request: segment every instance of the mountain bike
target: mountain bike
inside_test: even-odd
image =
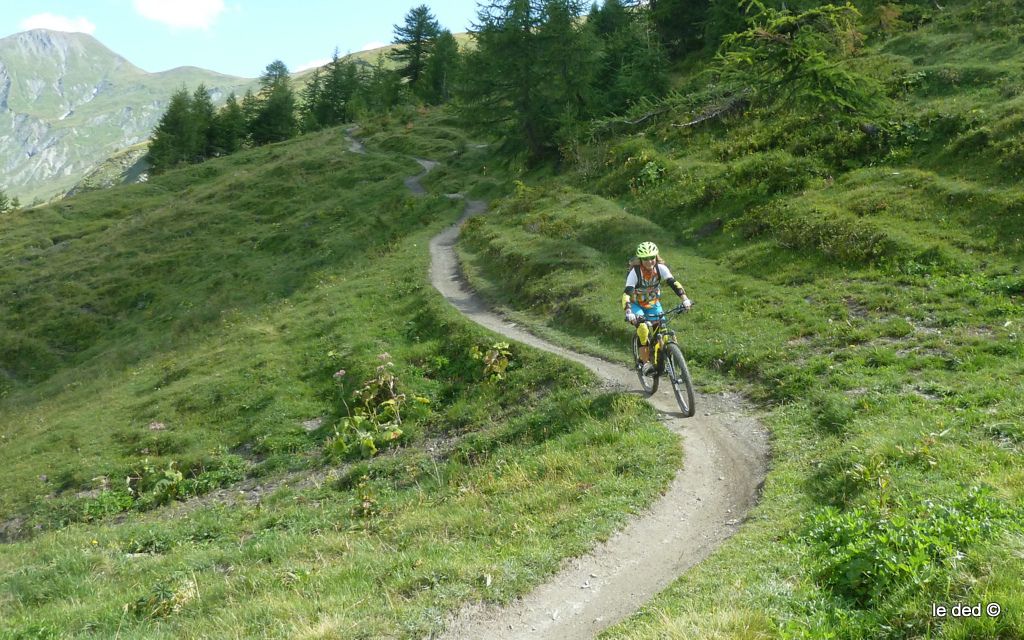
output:
[[[687,364],[677,340],[675,332],[669,326],[669,321],[688,310],[681,304],[653,319],[647,318],[652,328],[648,339],[650,361],[654,368],[653,374],[644,375],[639,352],[641,344],[634,330],[632,344],[635,368],[644,392],[649,396],[657,391],[661,377],[667,375],[672,386],[675,397],[684,417],[692,417],[695,412],[695,402],[691,376]]]

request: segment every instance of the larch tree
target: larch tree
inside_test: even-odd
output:
[[[573,0],[497,0],[478,9],[478,22],[470,32],[476,44],[467,51],[458,100],[459,111],[468,123],[478,129],[501,137],[507,152],[525,151],[531,162],[555,155],[562,130],[589,107],[590,82],[594,69],[595,41],[585,34],[581,19],[581,5]]]
[[[440,104],[448,102],[451,96],[454,79],[457,74],[460,60],[458,44],[451,32],[445,29],[436,38],[433,49],[428,57],[422,80],[422,87],[421,94],[430,104]]]
[[[260,80],[261,88],[257,98],[257,105],[253,119],[249,122],[250,132],[253,143],[259,145],[282,141],[294,136],[298,128],[296,113],[296,101],[291,85],[289,71],[283,62],[276,60],[267,66]]]
[[[398,45],[388,55],[399,64],[398,74],[407,80],[414,93],[419,94],[421,80],[424,75],[435,41],[441,32],[440,26],[427,5],[421,5],[410,10],[405,17],[404,25],[395,25],[393,44]]]
[[[147,159],[153,173],[160,173],[181,163],[190,161],[196,145],[197,136],[192,116],[192,99],[187,89],[183,86],[172,95],[167,109],[158,123],[153,135],[147,155]]]

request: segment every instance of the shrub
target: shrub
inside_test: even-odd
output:
[[[945,574],[957,565],[971,546],[1006,528],[1021,531],[1021,513],[1000,501],[986,487],[972,487],[962,495],[945,502],[927,499],[915,504],[899,500],[889,510],[875,502],[868,506],[843,512],[829,506],[811,517],[801,540],[817,548],[815,556],[821,559],[816,571],[817,577],[832,593],[858,607],[875,606],[907,589],[935,589],[946,586]]]

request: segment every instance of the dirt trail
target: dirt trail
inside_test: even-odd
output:
[[[769,447],[766,430],[745,411],[740,398],[731,394],[697,395],[697,416],[683,420],[670,390],[662,390],[649,399],[667,428],[682,435],[684,463],[665,494],[649,509],[587,555],[565,561],[561,570],[542,586],[506,607],[482,604],[469,605],[448,622],[448,630],[441,638],[492,639],[548,638],[562,640],[593,638],[602,630],[627,617],[686,570],[702,560],[736,531],[755,502],[766,473]],[[464,283],[453,248],[463,221],[486,211],[486,203],[468,199],[463,219],[431,240],[431,282],[448,301],[471,320],[512,339],[581,363],[612,385],[638,390],[635,374],[620,365],[570,351],[532,335],[494,313]],[[425,172],[405,182],[414,193],[424,193],[419,181],[435,164],[418,159]]]

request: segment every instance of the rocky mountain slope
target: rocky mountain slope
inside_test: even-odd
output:
[[[203,82],[210,91],[215,104],[223,101],[232,90],[240,96],[257,81],[225,75],[188,66],[157,73],[146,73],[86,34],[58,32],[38,29],[0,39],[0,187],[26,204],[51,198],[68,190],[100,163],[121,150],[146,140],[161,116],[172,92],[183,85],[191,89]]]

